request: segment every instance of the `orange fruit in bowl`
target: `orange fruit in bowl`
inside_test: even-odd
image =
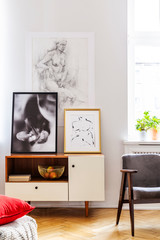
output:
[[[49,178],[49,173],[47,172],[45,172],[44,176],[46,179]]]
[[[53,179],[57,177],[57,176],[56,172],[50,172],[49,176],[51,180],[52,179]]]

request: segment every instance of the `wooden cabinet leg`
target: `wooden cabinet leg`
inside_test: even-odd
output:
[[[85,201],[85,214],[87,218],[88,216],[88,208],[89,202],[87,201]]]

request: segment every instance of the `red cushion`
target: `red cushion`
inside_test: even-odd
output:
[[[4,195],[0,195],[0,225],[8,223],[13,221],[25,215],[34,209],[36,207],[33,207],[26,202],[22,200],[5,196]]]

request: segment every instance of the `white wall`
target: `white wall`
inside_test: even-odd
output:
[[[1,42],[2,46],[1,51],[1,85],[0,106],[1,110],[0,125],[0,192],[4,194],[4,183],[5,161],[4,156],[10,154],[10,144],[12,96],[12,91],[26,91],[25,86],[26,67],[25,46],[26,32],[95,32],[95,74],[96,80],[95,85],[96,107],[101,108],[102,142],[102,151],[105,156],[105,171],[106,177],[105,181],[106,187],[106,199],[105,203],[98,203],[99,206],[112,207],[117,206],[120,183],[121,156],[123,153],[123,146],[122,142],[125,138],[127,134],[127,89],[126,50],[127,46],[126,39],[126,16],[127,0],[34,0],[3,0],[2,3],[7,16],[2,25],[6,27],[2,29]],[[59,151],[63,151],[63,136],[62,138],[63,129],[60,129],[60,138]]]

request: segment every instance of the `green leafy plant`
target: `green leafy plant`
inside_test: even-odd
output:
[[[150,118],[149,124],[150,128],[152,128],[153,130],[153,128],[157,130],[158,130],[160,123],[160,119],[155,116],[151,117],[153,118]]]
[[[146,131],[151,128],[151,121],[150,123],[151,119],[150,116],[149,111],[146,111],[143,113],[143,117],[140,119],[141,118],[137,119],[136,128],[138,131]]]

